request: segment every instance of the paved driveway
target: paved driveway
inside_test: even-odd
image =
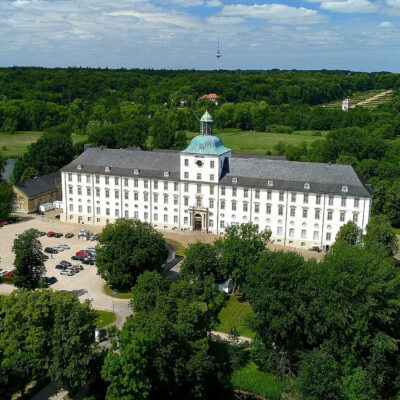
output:
[[[84,241],[77,238],[77,234],[82,227],[80,226],[60,223],[58,220],[48,221],[39,217],[34,217],[15,224],[9,225],[0,229],[0,268],[5,269],[13,269],[14,254],[12,252],[13,241],[17,235],[28,229],[33,228],[46,232],[51,231],[63,233],[63,237],[57,239],[44,236],[40,238],[43,248],[55,246],[61,244],[67,244],[71,249],[52,255],[48,254],[50,259],[45,262],[46,270],[46,276],[50,277],[53,276],[59,280],[50,287],[54,290],[64,290],[72,292],[82,301],[88,299],[92,301],[93,308],[108,311],[113,311],[117,314],[116,325],[122,328],[122,326],[128,316],[132,314],[129,304],[129,300],[115,299],[106,295],[103,291],[105,282],[101,277],[97,275],[97,267],[83,264],[84,270],[73,276],[60,275],[60,271],[54,267],[62,260],[70,261],[73,264],[79,264],[79,262],[75,262],[70,258],[78,251],[86,248],[90,246],[95,247],[97,242],[89,241]],[[9,294],[13,289],[12,285],[0,284],[0,294]],[[74,237],[70,239],[65,239],[65,234],[69,232],[74,233]],[[90,228],[94,231],[99,232],[99,228],[94,229]]]

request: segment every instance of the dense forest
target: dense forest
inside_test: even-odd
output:
[[[226,72],[75,69],[8,68],[0,70],[0,131],[11,133],[17,131],[45,131],[40,139],[17,161],[13,176],[14,183],[30,177],[55,171],[82,151],[85,140],[72,145],[71,133],[87,135],[89,143],[115,148],[138,146],[145,148],[172,148],[181,149],[187,144],[186,131],[198,131],[197,117],[207,109],[214,115],[216,128],[266,132],[291,133],[297,130],[314,130],[317,137],[320,131],[327,131],[326,140],[298,146],[287,145],[283,140],[273,151],[294,160],[351,164],[360,176],[375,189],[373,213],[385,213],[395,227],[400,227],[400,107],[400,97],[396,89],[400,88],[400,75],[389,73],[368,74],[345,71],[266,71],[254,72],[236,71]],[[339,108],[323,107],[324,103],[349,97],[354,93],[381,89],[395,89],[391,99],[375,108],[356,107],[345,113]],[[200,96],[213,92],[219,94],[218,104],[208,100],[202,100]]]

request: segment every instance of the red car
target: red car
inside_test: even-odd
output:
[[[2,221],[2,226],[5,226],[9,224],[7,223],[9,222],[5,221],[3,223]]]
[[[76,254],[76,256],[84,258],[87,258],[91,255],[88,252],[84,251],[78,251]]]
[[[10,271],[6,276],[5,274],[5,278],[14,278],[14,271]]]
[[[54,237],[55,236],[55,232],[50,231],[47,233],[47,237]]]

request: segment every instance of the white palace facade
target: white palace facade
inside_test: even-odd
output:
[[[276,157],[232,154],[231,150],[225,147],[220,139],[213,135],[213,120],[207,111],[201,119],[201,134],[195,137],[187,148],[181,152],[168,150],[143,151],[139,149],[110,149],[99,147],[90,148],[61,170],[62,176],[63,210],[61,221],[91,225],[105,225],[119,218],[137,219],[148,222],[156,228],[183,231],[199,231],[221,235],[229,225],[251,222],[258,225],[260,230],[271,230],[274,243],[297,247],[329,249],[342,225],[352,220],[364,231],[369,220],[371,201],[371,192],[361,181],[351,166],[331,164],[295,162]]]

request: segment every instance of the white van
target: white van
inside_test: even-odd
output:
[[[75,274],[73,270],[69,269],[64,269],[66,270],[61,270],[60,272],[60,276],[61,275],[73,276]]]

